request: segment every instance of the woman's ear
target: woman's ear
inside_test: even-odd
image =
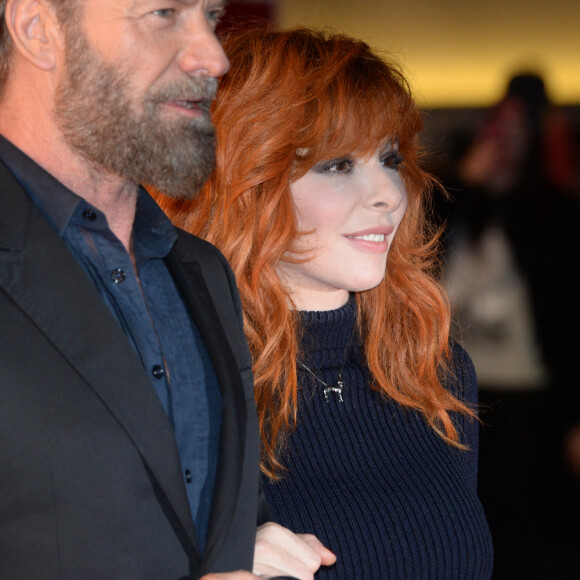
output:
[[[61,45],[60,29],[53,10],[46,0],[7,0],[5,13],[6,25],[10,34],[15,50],[24,58],[34,65],[43,70],[52,70],[56,64]]]

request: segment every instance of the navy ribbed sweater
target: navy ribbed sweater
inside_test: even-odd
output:
[[[477,455],[477,424],[461,416],[454,418],[464,441],[472,450],[463,451],[446,444],[428,425],[420,414],[396,404],[370,389],[367,383],[368,373],[362,357],[359,341],[355,339],[349,351],[343,371],[345,385],[342,404],[334,396],[326,403],[322,386],[305,371],[298,374],[300,384],[298,425],[289,438],[282,462],[288,468],[281,481],[273,483],[264,478],[265,491],[276,521],[296,532],[312,532],[337,555],[337,564],[317,572],[317,579],[363,580],[368,579],[422,579],[461,580],[490,578],[492,566],[491,540],[481,505],[476,495]],[[302,313],[305,330],[303,345],[308,357],[304,362],[326,383],[335,384],[355,321],[355,306],[352,300],[343,307],[335,311]],[[457,346],[454,359],[459,375],[459,383],[448,387],[472,404],[476,401],[476,385],[473,367],[465,352]]]

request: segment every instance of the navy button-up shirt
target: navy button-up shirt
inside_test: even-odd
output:
[[[176,233],[171,223],[144,189],[140,189],[132,237],[135,267],[128,252],[109,228],[104,214],[68,189],[5,139],[0,136],[0,157],[19,181],[65,242],[93,283],[134,347],[173,426],[187,494],[201,550],[205,543],[215,482],[221,417],[221,396],[211,361],[198,330],[188,311],[164,261],[176,240]]]

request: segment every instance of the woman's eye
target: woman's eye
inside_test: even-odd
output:
[[[347,174],[351,172],[353,168],[354,164],[351,159],[340,159],[324,163],[317,166],[317,172],[321,173],[334,175]]]
[[[381,160],[381,164],[385,167],[389,169],[399,170],[402,163],[403,163],[404,159],[398,152],[391,152],[383,157]]]

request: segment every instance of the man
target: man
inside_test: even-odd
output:
[[[268,512],[259,493],[258,444],[249,358],[242,331],[239,300],[231,271],[213,246],[174,230],[140,184],[144,182],[170,194],[191,195],[211,171],[213,160],[213,130],[207,114],[217,80],[229,65],[213,31],[225,4],[219,0],[0,0],[2,19],[0,34],[0,501],[0,578],[161,580],[204,576],[205,580],[244,580],[264,575],[288,574],[309,579],[320,564],[335,559],[313,536],[299,537],[267,521]]]

